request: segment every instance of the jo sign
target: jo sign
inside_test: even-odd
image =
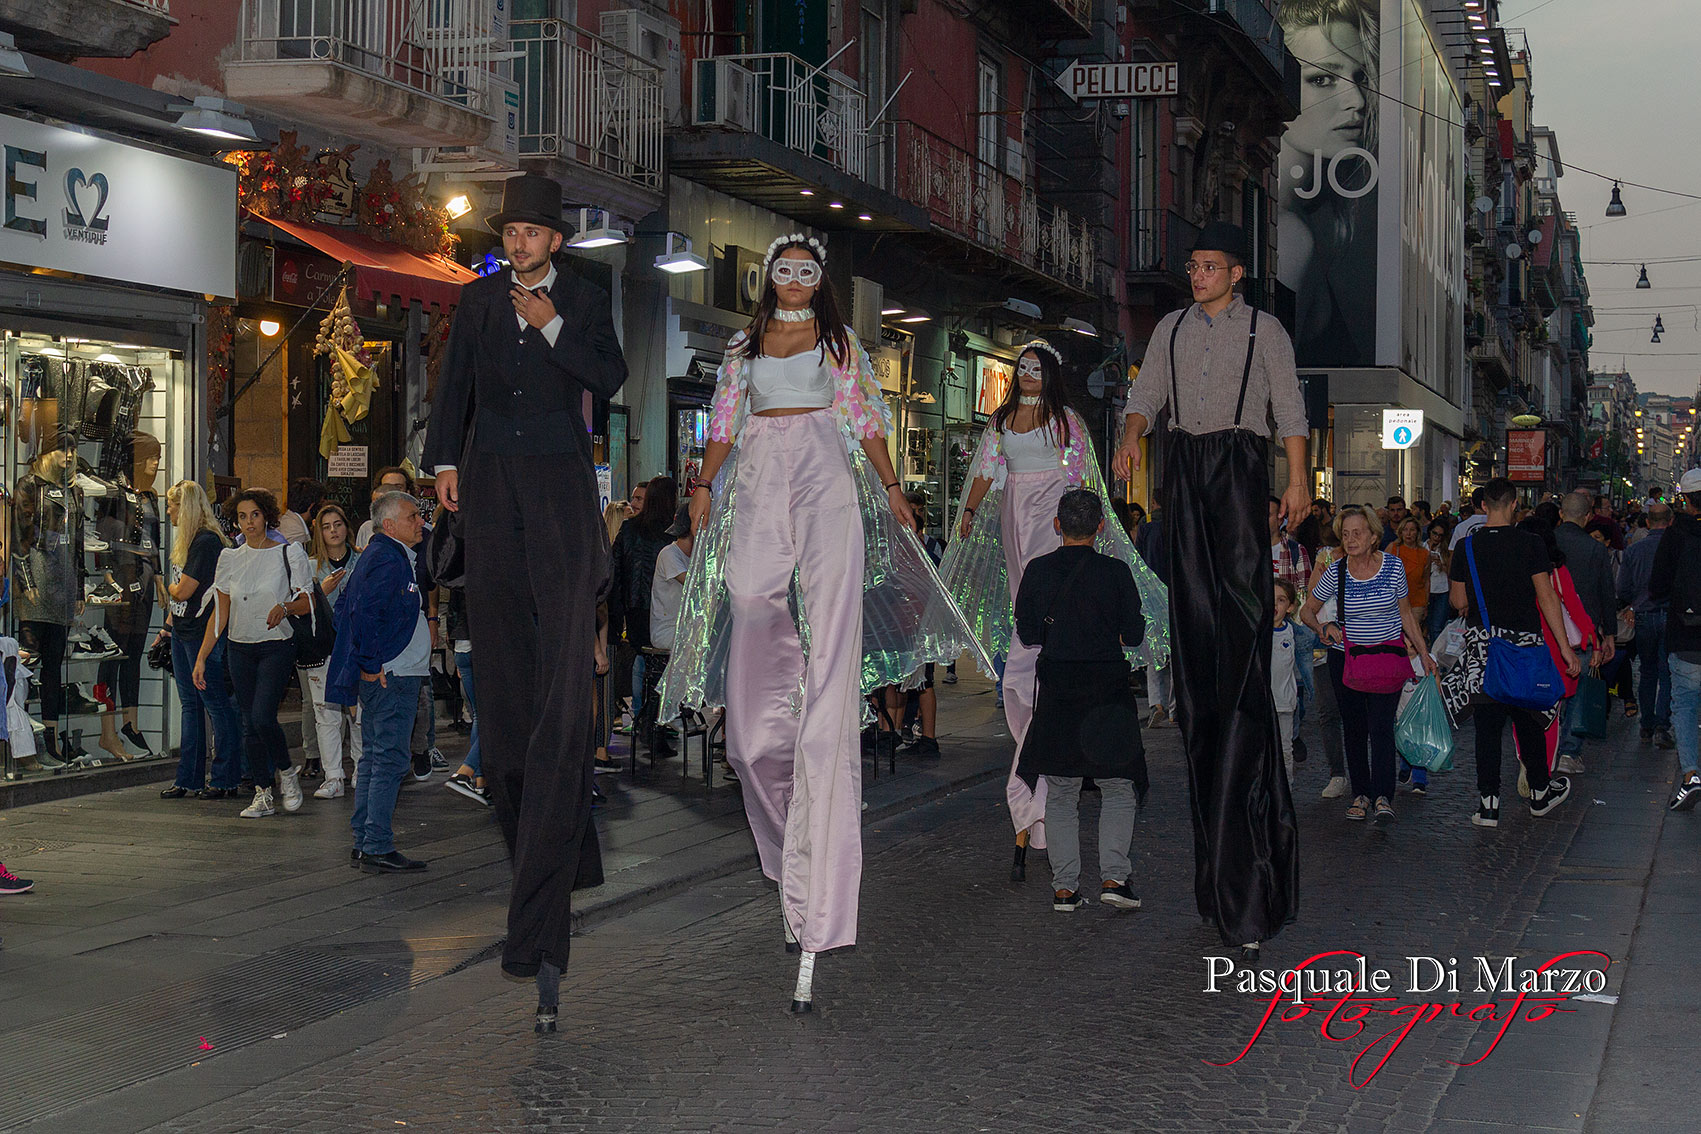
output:
[[[1077,100],[1106,98],[1115,99],[1174,96],[1179,93],[1178,63],[1174,62],[1142,62],[1082,64],[1078,59],[1059,75],[1057,82],[1071,98]]]
[[[1382,448],[1401,450],[1410,448],[1422,434],[1424,427],[1424,411],[1405,409],[1384,409],[1382,417]]]

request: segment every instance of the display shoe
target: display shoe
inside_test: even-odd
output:
[[[790,1011],[795,1014],[812,1013],[812,982],[816,953],[804,950],[800,955],[800,963]]]
[[[278,772],[278,782],[283,810],[289,813],[293,813],[301,809],[303,802],[303,794],[300,786],[298,769],[290,768]]]
[[[344,783],[340,777],[335,779],[327,779],[317,788],[313,794],[316,799],[332,799],[341,797],[345,794]]]
[[[255,788],[255,794],[252,802],[249,806],[239,813],[241,818],[258,818],[274,815],[276,810],[272,788]]]
[[[101,606],[110,606],[124,604],[127,600],[123,590],[109,580],[103,579],[86,590],[85,601],[88,605]]]
[[[80,685],[72,684],[66,686],[64,690],[65,710],[68,715],[96,715],[108,711],[106,707],[92,696],[92,690]]]
[[[116,706],[108,686],[103,682],[97,682],[90,689],[90,697],[108,712],[116,712]]]
[[[120,731],[123,739],[134,748],[140,750],[141,755],[150,758],[157,754],[148,743],[145,737],[135,725],[126,724]]]

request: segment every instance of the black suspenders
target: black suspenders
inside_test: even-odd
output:
[[[1251,320],[1235,419],[1234,428],[1239,429],[1255,350],[1256,330],[1259,311],[1254,306],[1251,310]],[[1169,342],[1169,356],[1172,389],[1171,402],[1172,429],[1179,412],[1179,395],[1176,374],[1176,343],[1181,323],[1187,316],[1189,309],[1178,318],[1173,326]]]

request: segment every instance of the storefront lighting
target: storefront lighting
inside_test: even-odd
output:
[[[280,321],[268,319],[263,319],[259,321],[258,328],[262,336],[268,338],[277,336],[280,332],[282,328]]]
[[[1062,328],[1090,337],[1098,337],[1098,332],[1095,326],[1089,322],[1072,317],[1066,317],[1062,323]]]
[[[1651,289],[1651,285],[1647,272],[1645,264],[1640,266],[1639,276],[1635,285],[1635,289]],[[1616,215],[1623,215],[1623,206],[1619,205],[1620,212]],[[1608,215],[1614,215],[1612,212],[1612,206],[1608,207]],[[1615,188],[1615,202],[1617,196]]]
[[[808,188],[799,190],[800,195],[808,197],[815,195],[815,190]]]
[[[916,324],[926,322],[932,320],[932,316],[923,310],[919,309],[912,309],[909,313],[902,316],[898,321],[906,324]]]
[[[829,203],[829,208],[836,210],[841,210],[846,206],[841,202],[834,201]]]
[[[887,307],[882,309],[881,313],[883,317],[888,317],[898,315],[902,315],[906,309],[902,307]]]
[[[873,218],[871,214],[867,213],[861,213],[858,217],[859,220],[865,222],[870,222]]]
[[[1492,42],[1491,38],[1485,35],[1482,35],[1475,37],[1476,42],[1485,45],[1490,45]]]
[[[24,56],[16,49],[14,36],[8,33],[0,33],[0,76],[28,78],[32,73]]]
[[[585,250],[612,246],[626,243],[628,238],[623,231],[610,225],[608,213],[602,209],[580,208],[576,234],[565,243],[569,248]],[[591,224],[594,217],[597,221],[596,225]]]
[[[40,348],[35,353],[45,356],[64,358],[64,350],[49,346]]]
[[[672,274],[681,274],[707,270],[708,264],[703,258],[692,251],[692,244],[689,238],[671,231],[666,234],[666,251],[655,259],[654,266],[659,269]]]
[[[473,206],[470,197],[464,193],[459,193],[449,198],[444,207],[447,216],[452,220],[457,220],[472,211]]]
[[[168,110],[181,112],[176,124],[181,128],[215,138],[237,141],[257,141],[257,134],[252,124],[243,115],[246,109],[240,104],[212,96],[196,96],[191,104],[171,106]]]
[[[1627,216],[1627,210],[1622,200],[1620,182],[1614,181],[1608,206],[1606,207],[1605,215],[1610,218]],[[1647,286],[1645,282],[1645,265],[1643,271],[1643,282],[1639,282],[1637,286]]]

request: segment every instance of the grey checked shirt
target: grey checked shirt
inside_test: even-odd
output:
[[[1171,426],[1198,435],[1236,428],[1236,409],[1245,361],[1252,310],[1237,296],[1212,320],[1197,303],[1162,318],[1152,334],[1141,369],[1130,395],[1125,412],[1142,414],[1150,426],[1171,400],[1170,337],[1177,320],[1183,321],[1174,344],[1180,406],[1171,406]],[[1309,432],[1289,335],[1274,316],[1260,311],[1251,368],[1239,427],[1263,437],[1270,436],[1268,420],[1273,414],[1277,437],[1308,436]]]

